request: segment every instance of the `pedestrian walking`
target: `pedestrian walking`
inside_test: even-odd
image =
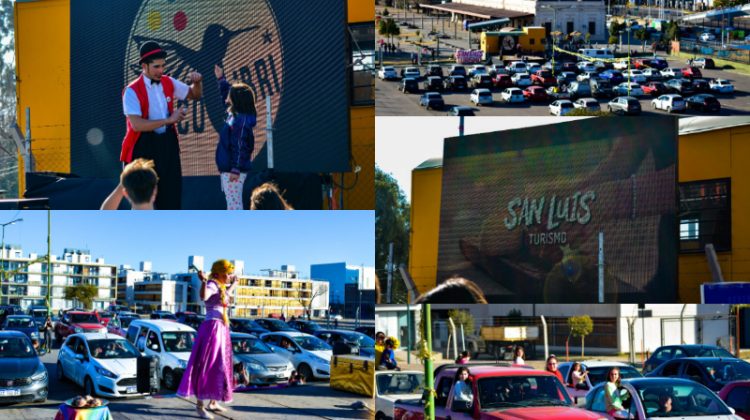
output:
[[[45,322],[43,329],[44,327],[44,333],[45,347],[49,353],[50,350],[51,352],[52,332],[53,328],[53,324],[50,316],[47,316]]]
[[[201,418],[214,418],[207,410],[223,413],[227,409],[219,405],[217,401],[231,402],[233,385],[233,357],[227,310],[231,301],[230,297],[238,279],[233,275],[234,267],[228,260],[218,260],[212,264],[210,278],[206,278],[201,270],[197,272],[201,282],[200,297],[205,302],[206,312],[206,319],[201,325],[180,385],[177,392],[178,396],[184,397],[197,396],[197,411]],[[203,404],[205,400],[210,400],[208,405]]]

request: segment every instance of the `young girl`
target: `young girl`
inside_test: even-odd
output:
[[[517,346],[514,352],[514,364],[518,364],[521,365],[525,364],[525,352],[523,347],[521,346]]]
[[[242,196],[243,186],[251,166],[251,158],[254,148],[254,141],[253,128],[256,124],[255,98],[250,87],[243,83],[236,83],[230,86],[224,77],[223,70],[216,64],[215,74],[218,81],[223,101],[228,105],[228,117],[225,124],[220,133],[219,143],[216,152],[216,162],[220,173],[221,185],[226,197],[228,210],[242,210]]]
[[[399,370],[397,362],[395,358],[394,343],[390,338],[385,341],[385,348],[381,355],[380,365],[390,370]]]
[[[571,368],[571,381],[570,385],[578,389],[586,389],[587,387],[585,382],[585,378],[589,371],[583,372],[582,367],[579,362],[574,362]]]
[[[457,364],[467,364],[470,360],[470,356],[468,351],[462,351],[462,352],[455,362]]]
[[[624,409],[620,392],[621,381],[620,380],[620,372],[618,368],[614,367],[608,373],[607,378],[607,382],[605,385],[605,392],[606,410],[609,415],[613,417],[628,418],[628,412]]]
[[[459,367],[456,373],[454,380],[454,399],[456,400],[469,402],[473,402],[473,393],[470,380],[469,381],[470,373],[469,368],[463,367]]]
[[[196,396],[198,413],[201,418],[214,418],[206,409],[220,412],[227,411],[216,402],[220,401],[231,402],[233,385],[233,357],[227,310],[231,294],[236,283],[236,277],[232,275],[234,268],[228,260],[218,260],[212,264],[210,279],[206,279],[201,270],[197,274],[201,281],[200,298],[205,301],[206,319],[201,325],[177,394],[183,397]],[[204,399],[210,399],[208,406],[204,406]]]

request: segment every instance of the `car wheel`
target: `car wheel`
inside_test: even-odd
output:
[[[164,369],[163,374],[163,380],[166,388],[173,390],[177,388],[176,380],[174,372],[172,369],[168,367]]]
[[[67,378],[65,377],[62,365],[58,360],[57,365],[56,375],[58,382],[67,382]]]
[[[84,391],[85,395],[89,395],[94,396],[96,395],[96,391],[93,382],[90,377],[86,377],[84,381]]]
[[[304,379],[306,383],[311,381],[315,379],[314,378],[312,370],[308,365],[303,363],[298,366],[298,372]]]

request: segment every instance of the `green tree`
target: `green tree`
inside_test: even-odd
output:
[[[507,317],[510,318],[518,319],[522,317],[522,313],[520,309],[512,309],[508,312]]]
[[[11,137],[11,127],[16,119],[16,101],[14,39],[13,0],[0,0],[0,190],[5,190],[8,197],[18,197],[18,170],[17,149]]]
[[[463,310],[449,310],[448,317],[452,319],[455,325],[457,330],[457,335],[460,331],[461,325],[463,325],[464,333],[466,335],[473,334],[475,327],[475,322],[473,317],[469,311]]]
[[[389,37],[392,44],[392,37],[400,35],[400,28],[392,18],[388,18],[384,19],[380,19],[378,28],[378,32],[380,35]]]
[[[387,17],[387,15],[388,17],[390,13],[388,9],[386,8],[385,8],[382,14],[382,15]]]
[[[640,40],[642,44],[642,52],[645,52],[646,41],[648,38],[648,33],[644,25],[642,27],[635,31],[634,35],[636,39]]]
[[[389,244],[394,243],[393,263],[397,265],[408,264],[410,218],[410,206],[404,194],[399,187],[397,181],[390,175],[384,172],[376,165],[375,182],[376,205],[375,213],[376,268],[382,273],[387,264],[389,252]],[[386,274],[379,275],[382,293],[386,291]],[[398,282],[394,281],[394,301],[397,301],[395,287]],[[405,295],[397,300],[405,303]]]
[[[81,304],[88,309],[92,308],[93,299],[98,295],[98,288],[91,284],[79,284],[74,286],[69,286],[65,288],[65,299],[69,300],[73,300]]]
[[[677,23],[673,21],[669,21],[666,28],[664,31],[667,41],[669,41],[678,40],[680,29],[678,23]]]
[[[593,322],[590,316],[586,315],[578,316],[569,317],[567,321],[570,331],[569,335],[581,338],[581,357],[584,358],[584,344],[585,336],[589,335],[593,330]]]

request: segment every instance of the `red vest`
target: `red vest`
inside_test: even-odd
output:
[[[130,119],[126,117],[127,130],[122,145],[120,160],[125,163],[130,163],[133,159],[133,150],[140,136],[141,132],[135,131],[130,123]],[[148,119],[149,105],[148,96],[145,83],[145,77],[142,75],[128,85],[129,88],[133,89],[137,96],[141,107],[142,118]],[[161,81],[168,108],[168,115],[171,115],[173,111],[174,99],[173,95],[174,91],[174,85],[172,79],[167,76],[162,76]],[[123,89],[123,98],[125,93]]]

